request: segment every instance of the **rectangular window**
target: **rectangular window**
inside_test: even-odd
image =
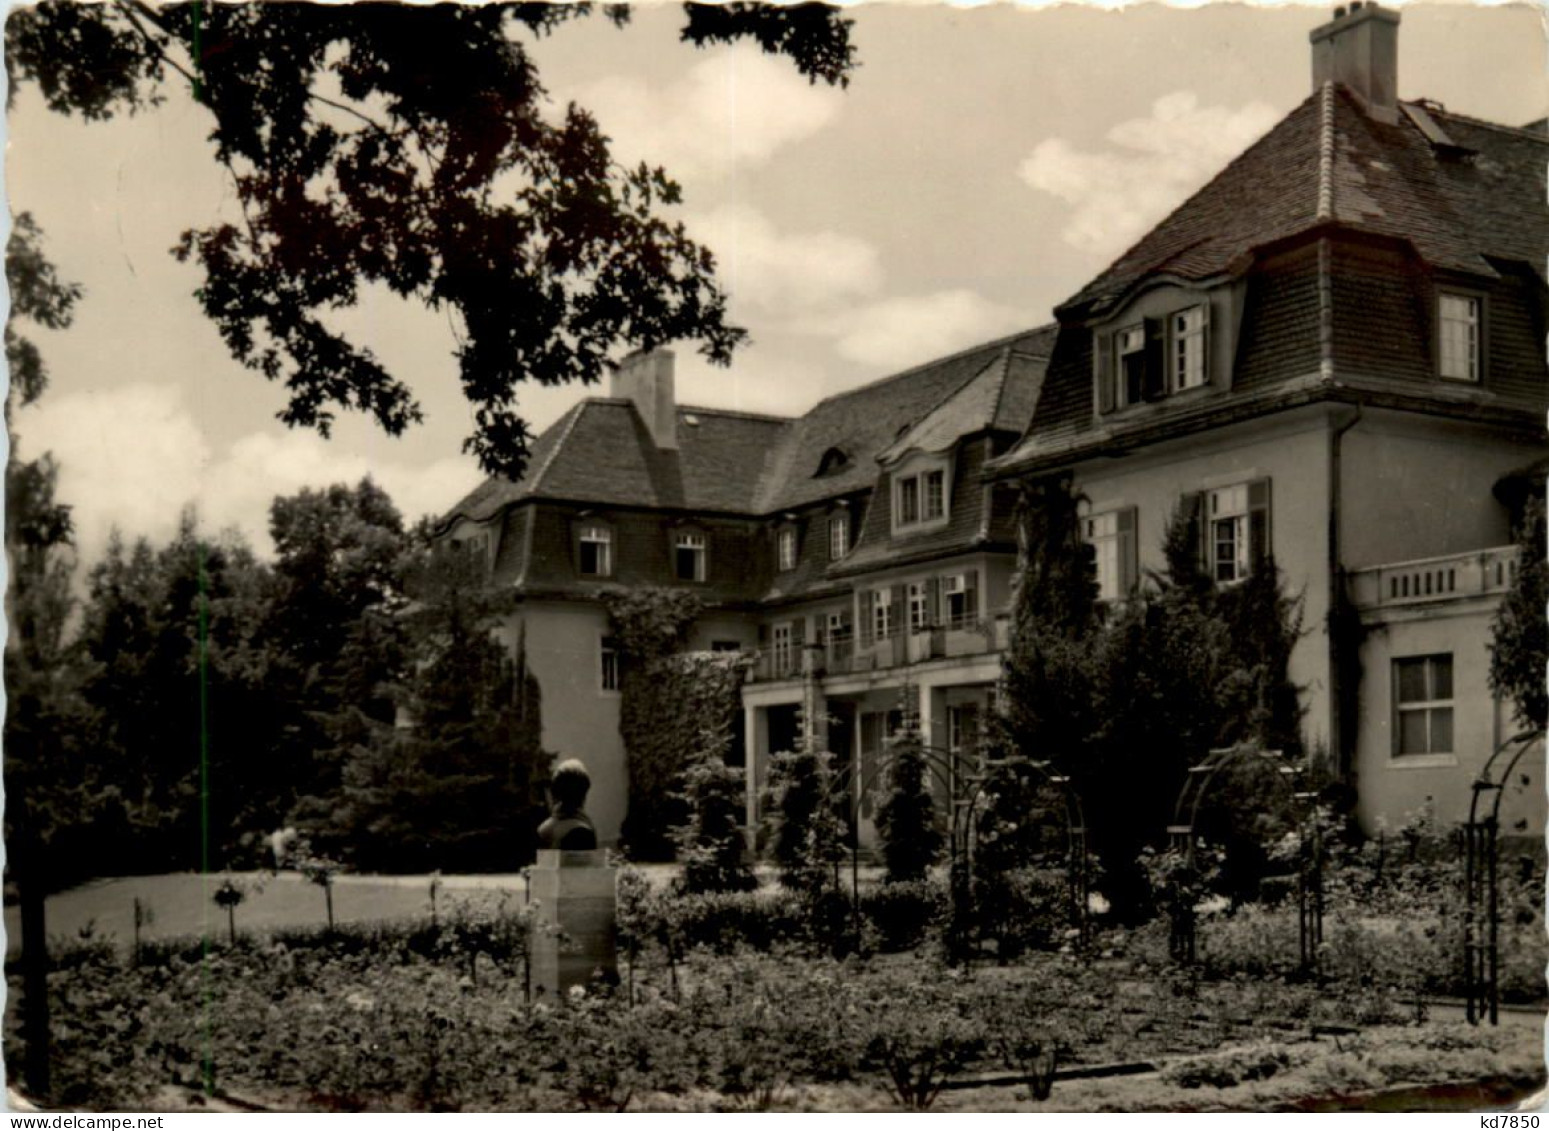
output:
[[[603,636],[600,641],[600,689],[607,692],[619,691],[621,686],[619,655],[615,638],[608,636]]]
[[[778,548],[779,568],[782,572],[794,569],[797,561],[797,531],[792,527],[783,527],[778,534]]]
[[[844,557],[849,548],[849,514],[838,514],[831,517],[829,521],[829,557],[831,561],[837,561]]]
[[[710,650],[714,653],[734,653],[741,651],[741,645],[738,641],[732,640],[712,640]]]
[[[1395,716],[1395,754],[1399,756],[1419,754],[1453,753],[1453,675],[1451,654],[1432,655],[1394,660]]]
[[[1136,528],[1136,508],[1128,507],[1086,517],[1081,520],[1082,539],[1093,549],[1099,601],[1112,601],[1126,597],[1135,585],[1138,575]]]
[[[925,581],[909,582],[908,589],[908,603],[909,625],[911,632],[919,632],[930,628],[928,589]]]
[[[590,525],[581,527],[579,545],[580,573],[587,576],[606,577],[611,576],[611,551],[612,533],[610,529],[602,526]]]
[[[901,481],[899,487],[899,508],[898,525],[909,525],[919,521],[919,481],[917,477],[909,477]]]
[[[851,628],[846,614],[842,611],[834,611],[826,614],[826,633],[830,642],[837,643],[850,640]]]
[[[1083,538],[1094,550],[1099,600],[1107,601],[1116,599],[1122,595],[1120,586],[1118,512],[1110,512],[1083,519]]]
[[[707,540],[705,535],[700,534],[684,533],[677,536],[676,540],[675,559],[676,575],[679,580],[702,582],[706,579]]]
[[[1172,391],[1180,391],[1204,385],[1206,372],[1206,307],[1201,305],[1171,315],[1173,366]]]
[[[1143,325],[1121,330],[1115,335],[1115,349],[1117,364],[1119,399],[1121,405],[1139,404],[1144,398],[1146,382],[1146,333]]]
[[[942,578],[946,621],[948,628],[959,629],[973,627],[977,614],[974,588],[970,584],[970,576],[966,574],[954,574]]]
[[[1231,583],[1244,579],[1248,573],[1249,550],[1248,541],[1248,511],[1247,484],[1208,492],[1210,556],[1211,575],[1217,583]]]
[[[788,623],[774,625],[772,630],[773,674],[778,677],[792,672],[794,655],[792,625]]]
[[[941,470],[928,471],[924,476],[925,487],[924,494],[924,520],[940,519],[945,513],[945,493],[944,489],[945,473]]]
[[[873,594],[873,633],[876,640],[892,638],[896,622],[892,599],[892,591],[888,589],[878,589]]]
[[[1481,340],[1481,300],[1475,297],[1447,294],[1441,294],[1438,306],[1440,375],[1444,378],[1478,383],[1480,379]]]

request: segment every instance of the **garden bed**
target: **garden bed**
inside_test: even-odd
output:
[[[445,923],[293,934],[282,941],[244,941],[201,958],[199,945],[158,947],[136,968],[110,946],[85,947],[58,957],[50,982],[54,1019],[55,1105],[89,1109],[166,1107],[212,1087],[215,1095],[191,1106],[254,1106],[272,1110],[732,1110],[885,1110],[918,1105],[947,1110],[1238,1110],[1351,1101],[1352,1096],[1496,1079],[1526,1094],[1542,1077],[1539,1034],[1529,1025],[1476,1028],[1456,1023],[1417,1023],[1413,1004],[1393,994],[1268,978],[1202,979],[1121,955],[1085,962],[1064,954],[1035,954],[1016,964],[955,971],[915,953],[834,960],[803,950],[692,954],[670,971],[659,952],[648,953],[633,972],[633,1005],[622,991],[527,1003],[519,958],[488,944],[500,935]],[[1135,1076],[1100,1075],[1101,1067],[1140,1061],[1158,1068]],[[1051,1096],[1034,1099],[1033,1078],[1057,1065]],[[1346,1023],[1335,1037],[1312,1035],[1332,1023]]]

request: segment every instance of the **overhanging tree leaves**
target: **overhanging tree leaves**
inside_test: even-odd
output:
[[[1517,536],[1521,554],[1516,578],[1498,609],[1492,627],[1490,683],[1494,692],[1512,698],[1516,720],[1523,726],[1542,731],[1549,723],[1549,692],[1546,688],[1546,671],[1549,667],[1549,624],[1546,620],[1546,610],[1549,606],[1549,562],[1546,558],[1545,499],[1540,489],[1527,496],[1518,526]]]
[[[487,471],[517,478],[525,467],[530,432],[515,408],[519,382],[595,382],[619,349],[693,340],[712,362],[725,364],[746,333],[726,322],[726,298],[713,279],[713,256],[661,213],[680,201],[680,189],[661,168],[616,164],[597,121],[580,106],[552,107],[525,43],[593,10],[588,4],[181,4],[154,8],[138,0],[87,5],[52,2],[14,11],[7,21],[7,64],[14,82],[34,82],[51,110],[96,119],[151,108],[173,82],[186,81],[213,118],[211,139],[235,186],[243,221],[187,231],[175,251],[205,268],[199,300],[237,360],[290,390],[281,420],[328,434],[336,408],[364,411],[394,435],[422,417],[411,389],[371,352],[330,327],[330,313],[356,304],[364,287],[378,287],[456,314],[462,326],[455,354],[475,425],[465,444]],[[844,84],[853,65],[847,22],[827,5],[688,5],[682,39],[699,45],[753,39],[767,52],[788,55],[811,81]],[[606,7],[615,23],[627,22],[627,6]]]

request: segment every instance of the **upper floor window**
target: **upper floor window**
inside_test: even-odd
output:
[[[790,622],[775,624],[772,629],[772,661],[775,674],[780,675],[788,673],[793,669],[794,655],[794,644],[793,627]]]
[[[1479,297],[1442,293],[1438,300],[1438,348],[1440,377],[1476,383],[1480,381],[1482,354],[1482,301]]]
[[[1394,659],[1395,756],[1453,752],[1453,663],[1451,653]]]
[[[930,628],[932,620],[931,600],[933,583],[929,584],[923,580],[908,584],[908,609],[909,627],[911,632],[920,632]]]
[[[893,604],[891,589],[883,588],[871,592],[871,620],[873,636],[878,640],[887,639],[893,636],[896,625],[896,614]]]
[[[606,526],[591,524],[581,527],[579,534],[579,572],[585,576],[607,577],[612,575],[612,531]]]
[[[599,658],[600,662],[600,689],[606,692],[619,691],[621,686],[620,658],[616,640],[610,636],[603,636],[600,640]]]
[[[1269,556],[1269,480],[1263,479],[1205,492],[1205,558],[1209,576],[1219,584],[1230,584],[1245,579],[1254,567]]]
[[[707,539],[704,534],[684,532],[677,535],[675,543],[675,571],[677,579],[683,581],[704,582],[707,575]]]
[[[961,628],[971,625],[977,617],[977,570],[947,576],[942,579],[944,614],[948,627]]]
[[[945,467],[937,466],[895,476],[893,492],[895,529],[939,523],[948,517],[948,481]]]
[[[777,536],[778,556],[778,568],[782,571],[794,569],[797,563],[797,530],[793,527],[787,526],[780,529]]]
[[[1172,371],[1171,388],[1177,392],[1205,384],[1206,362],[1205,352],[1206,336],[1206,306],[1200,305],[1170,316]]]
[[[1099,601],[1110,601],[1126,597],[1135,584],[1138,573],[1136,527],[1136,508],[1130,507],[1088,516],[1081,520],[1083,540],[1093,549]]]
[[[1210,378],[1209,351],[1210,304],[1202,302],[1174,311],[1163,318],[1149,318],[1111,330],[1096,331],[1096,361],[1099,412],[1107,412],[1207,385]]]
[[[844,557],[848,551],[850,543],[849,531],[850,527],[848,513],[839,513],[831,516],[828,523],[829,545],[829,557],[831,561],[837,561]]]

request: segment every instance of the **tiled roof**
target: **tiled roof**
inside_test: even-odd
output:
[[[758,512],[775,513],[872,487],[878,474],[877,457],[912,428],[999,362],[1000,368],[990,373],[997,393],[992,407],[975,419],[1016,432],[1025,427],[1037,391],[1019,387],[1038,365],[1033,359],[1049,354],[1055,328],[1044,326],[981,345],[824,400],[795,422],[768,476]],[[825,454],[835,447],[849,455],[849,462],[823,475],[817,475]],[[1018,357],[1013,375],[1009,362]]]
[[[1537,131],[1497,126],[1450,113],[1431,103],[1406,104],[1393,125],[1375,119],[1343,88],[1331,85],[1313,94],[1060,308],[1063,314],[1100,313],[1143,278],[1159,275],[1197,281],[1237,271],[1255,249],[1326,222],[1409,241],[1431,266],[1494,276],[1489,256],[1529,262],[1542,274],[1549,243],[1549,218],[1544,189],[1549,137]],[[1427,115],[1453,144],[1435,145],[1418,123]]]
[[[705,513],[750,513],[767,467],[767,453],[774,451],[792,422],[782,418],[685,406],[677,411],[677,451],[658,450],[632,402],[623,399],[587,398],[574,407],[541,434],[531,450],[528,475],[520,481],[489,479],[448,513],[483,520],[510,504],[528,498],[562,499],[614,506],[679,509]]]

